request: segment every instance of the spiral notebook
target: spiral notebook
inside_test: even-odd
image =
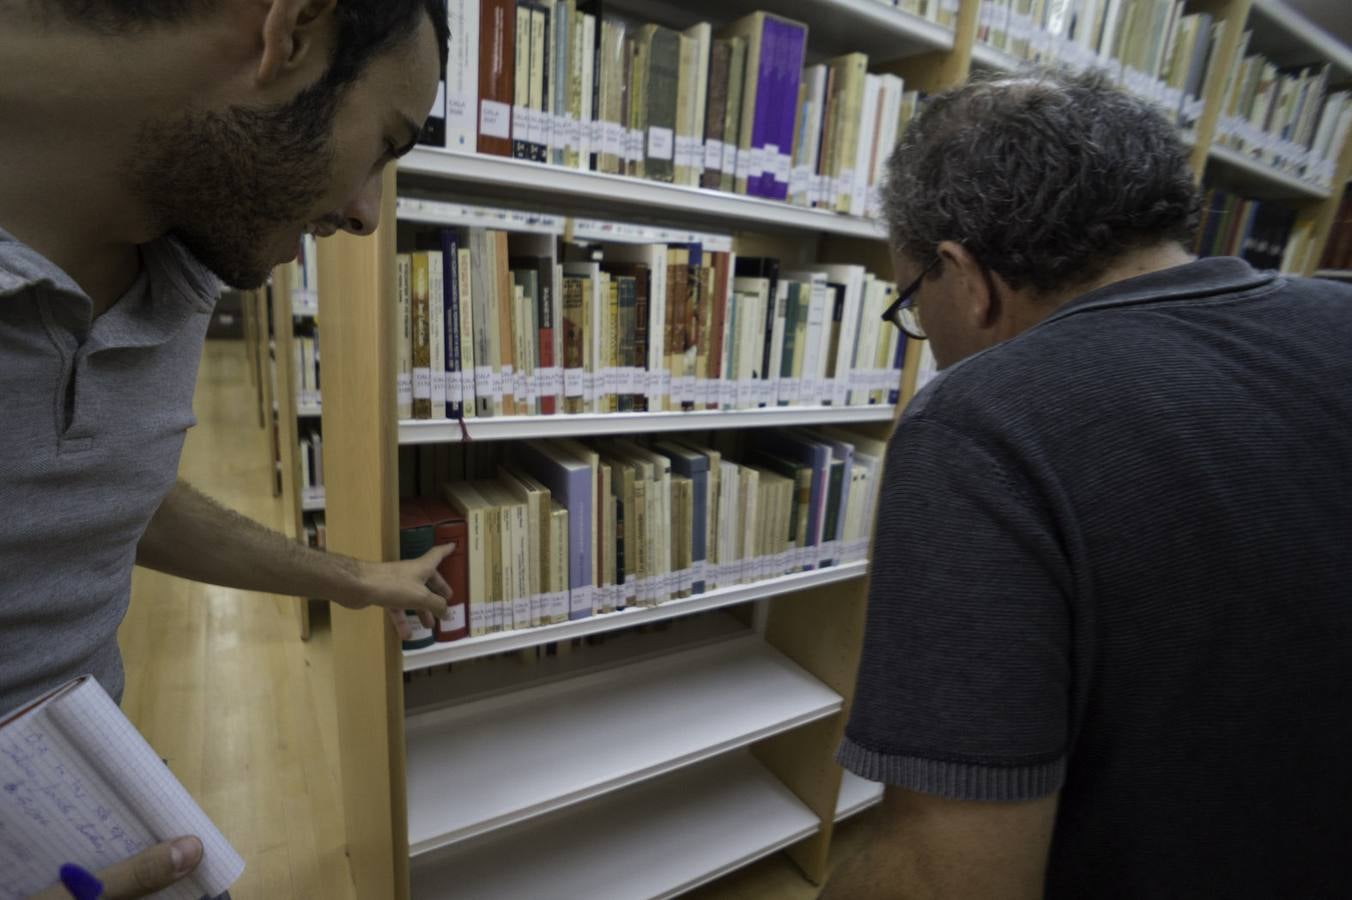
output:
[[[0,718],[0,900],[26,897],[55,883],[61,864],[75,863],[95,872],[164,840],[184,835],[198,835],[204,847],[203,859],[193,875],[154,896],[166,900],[196,900],[224,893],[243,872],[244,862],[93,676],[81,676]]]

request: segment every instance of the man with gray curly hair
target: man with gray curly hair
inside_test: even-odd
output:
[[[890,159],[885,204],[898,277],[911,283],[885,317],[916,338],[928,338],[942,371],[909,405],[889,446],[875,545],[864,653],[840,760],[847,769],[890,786],[870,843],[829,883],[822,898],[1225,897],[1352,897],[1351,817],[1352,651],[1352,288],[1255,270],[1239,258],[1194,259],[1185,248],[1197,226],[1198,197],[1176,130],[1150,107],[1098,77],[1047,72],[969,84],[932,98]]]

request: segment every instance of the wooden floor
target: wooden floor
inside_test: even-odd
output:
[[[132,605],[119,633],[127,674],[123,709],[246,860],[246,873],[231,891],[235,900],[286,898],[345,900],[355,897],[345,855],[329,633],[321,616],[309,643],[299,640],[294,600],[201,585],[138,569],[134,578]],[[200,424],[189,432],[180,469],[182,477],[224,503],[272,527],[284,530],[287,517],[270,488],[271,458],[250,379],[243,341],[210,341],[199,374],[194,408]],[[782,854],[778,854],[689,896],[703,900],[811,900],[818,893]],[[833,844],[833,862],[857,849],[869,826],[866,817],[842,825]],[[503,898],[507,900],[574,900],[570,898]]]
[[[247,861],[245,873],[231,893],[238,900],[257,898],[355,898],[345,855],[330,647],[323,628],[307,644],[299,641],[295,600],[201,585],[137,569],[130,610],[119,632],[127,673],[124,710]],[[270,526],[284,529],[282,501],[271,496],[268,433],[260,428],[243,342],[210,342],[202,362],[195,399],[198,426],[190,431],[179,471],[186,480],[230,506]]]

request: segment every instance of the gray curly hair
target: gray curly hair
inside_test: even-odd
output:
[[[1170,240],[1189,245],[1198,223],[1199,197],[1177,129],[1149,104],[1122,91],[1097,72],[1078,75],[1046,69],[970,82],[934,96],[907,129],[888,163],[882,206],[894,247],[923,265],[941,240],[955,240],[1013,286],[1048,291],[1083,283],[1101,274],[1122,251]]]

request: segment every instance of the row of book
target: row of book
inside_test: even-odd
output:
[[[416,626],[404,649],[418,649],[437,641],[543,626],[638,607],[650,607],[713,590],[866,558],[886,444],[853,431],[792,429],[736,435],[720,433],[707,443],[691,440],[524,441],[507,446],[496,458],[477,454],[464,477],[443,481],[437,495],[429,491],[401,500],[401,555],[411,559],[439,543],[457,544],[442,571],[454,593],[445,618],[431,630]]]
[[[1198,256],[1240,256],[1259,269],[1281,269],[1296,213],[1292,208],[1277,203],[1245,198],[1224,190],[1213,188],[1206,191],[1197,237],[1193,249]]]
[[[1345,190],[1331,226],[1318,269],[1343,271],[1352,270],[1352,190]]]
[[[423,143],[586,170],[739,193],[859,215],[877,214],[877,187],[887,156],[920,100],[896,75],[867,75],[868,57],[855,53],[805,68],[808,26],[768,12],[753,12],[716,33],[708,21],[677,31],[658,24],[637,24],[617,15],[600,0],[449,0],[452,38],[444,85],[423,135]],[[925,0],[923,7],[938,10],[941,4]]]
[[[320,378],[320,364],[319,341],[317,333],[312,335],[294,335],[292,339],[292,357],[294,373],[294,383],[298,401],[302,404],[317,404],[321,389]]]
[[[1077,70],[1093,68],[1108,72],[1129,90],[1156,102],[1174,121],[1189,127],[1201,116],[1203,87],[1213,48],[1219,45],[1221,25],[1208,12],[1184,13],[1184,0],[983,0],[979,12],[977,40],[1020,59],[1041,64],[1058,63]]]
[[[705,244],[559,243],[554,236],[469,227],[441,229],[437,249],[401,254],[397,257],[399,322],[398,408],[400,417],[419,419],[706,409],[744,409],[773,406],[895,404],[908,343],[899,331],[879,321],[897,288],[854,265],[815,265],[783,270],[773,257],[739,257],[728,249],[709,249]]]
[[[1265,164],[1327,187],[1332,181],[1337,158],[1352,126],[1352,93],[1342,90],[1326,95],[1330,73],[1328,65],[1282,69],[1260,54],[1247,52],[1252,32],[1245,32],[1232,66],[1226,77],[1222,113],[1217,124],[1217,142],[1247,153]]]
[[[960,6],[959,0],[874,0],[880,5],[901,10],[906,13],[927,19],[946,28],[954,28]]]
[[[324,490],[324,475],[322,435],[317,429],[302,435],[298,441],[299,458],[301,467],[301,485],[302,491],[311,495]]]

